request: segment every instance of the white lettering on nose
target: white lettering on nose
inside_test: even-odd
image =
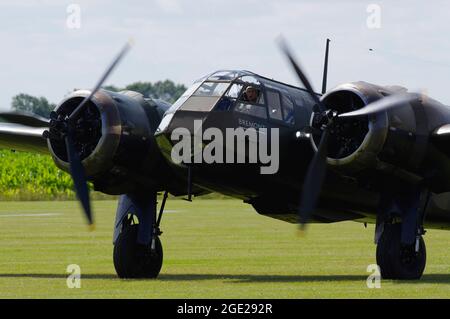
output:
[[[261,174],[277,174],[279,167],[279,128],[274,128],[268,129],[263,127],[259,128],[252,127],[248,128],[239,127],[237,128],[225,128],[225,136],[220,128],[211,127],[203,131],[201,120],[194,120],[194,131],[192,135],[188,128],[179,127],[173,130],[171,134],[171,140],[176,142],[173,146],[171,152],[171,158],[173,162],[177,164],[202,163],[227,163],[231,164],[238,163],[244,163],[261,164],[260,171]]]

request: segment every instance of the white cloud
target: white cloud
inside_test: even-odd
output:
[[[244,68],[285,82],[298,83],[275,44],[274,39],[280,33],[285,35],[311,77],[315,87],[320,88],[325,38],[332,38],[329,71],[329,87],[347,81],[364,80],[380,84],[399,84],[414,88],[421,87],[428,88],[432,96],[450,104],[450,93],[446,87],[450,66],[450,44],[446,38],[450,31],[450,26],[447,22],[450,3],[438,0],[432,4],[421,1],[351,1],[225,0],[221,1],[201,0],[192,1],[184,0],[138,0],[123,2],[75,0],[56,1],[18,1],[5,0],[0,3],[0,38],[3,48],[0,61],[0,108],[8,107],[12,96],[20,92],[46,96],[53,102],[57,102],[68,91],[75,87],[90,87],[125,41],[132,35],[136,41],[135,47],[111,77],[109,83],[121,85],[140,80],[153,81],[167,78],[187,84],[207,73],[224,68]],[[80,30],[65,29],[66,7],[72,1],[81,5],[82,25]],[[382,4],[382,29],[368,30],[365,24],[367,16],[366,5],[373,2]],[[372,53],[367,48],[375,48]]]

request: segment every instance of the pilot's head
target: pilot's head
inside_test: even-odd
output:
[[[246,99],[247,97],[248,102],[255,103],[257,102],[258,94],[259,93],[257,89],[251,86],[248,86],[245,91]]]

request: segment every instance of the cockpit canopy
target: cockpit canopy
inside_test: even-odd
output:
[[[198,80],[178,99],[165,114],[175,113],[177,111],[208,112],[212,111],[217,112],[236,112],[263,119],[269,119],[282,122],[288,125],[293,125],[295,121],[294,114],[294,105],[301,106],[305,105],[305,99],[308,99],[308,95],[301,89],[268,79],[248,71],[225,70],[217,71]]]

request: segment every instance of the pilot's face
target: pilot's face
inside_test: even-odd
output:
[[[257,96],[257,91],[255,89],[251,88],[246,91],[246,93],[248,100],[252,102],[256,102],[257,98],[258,94]]]

